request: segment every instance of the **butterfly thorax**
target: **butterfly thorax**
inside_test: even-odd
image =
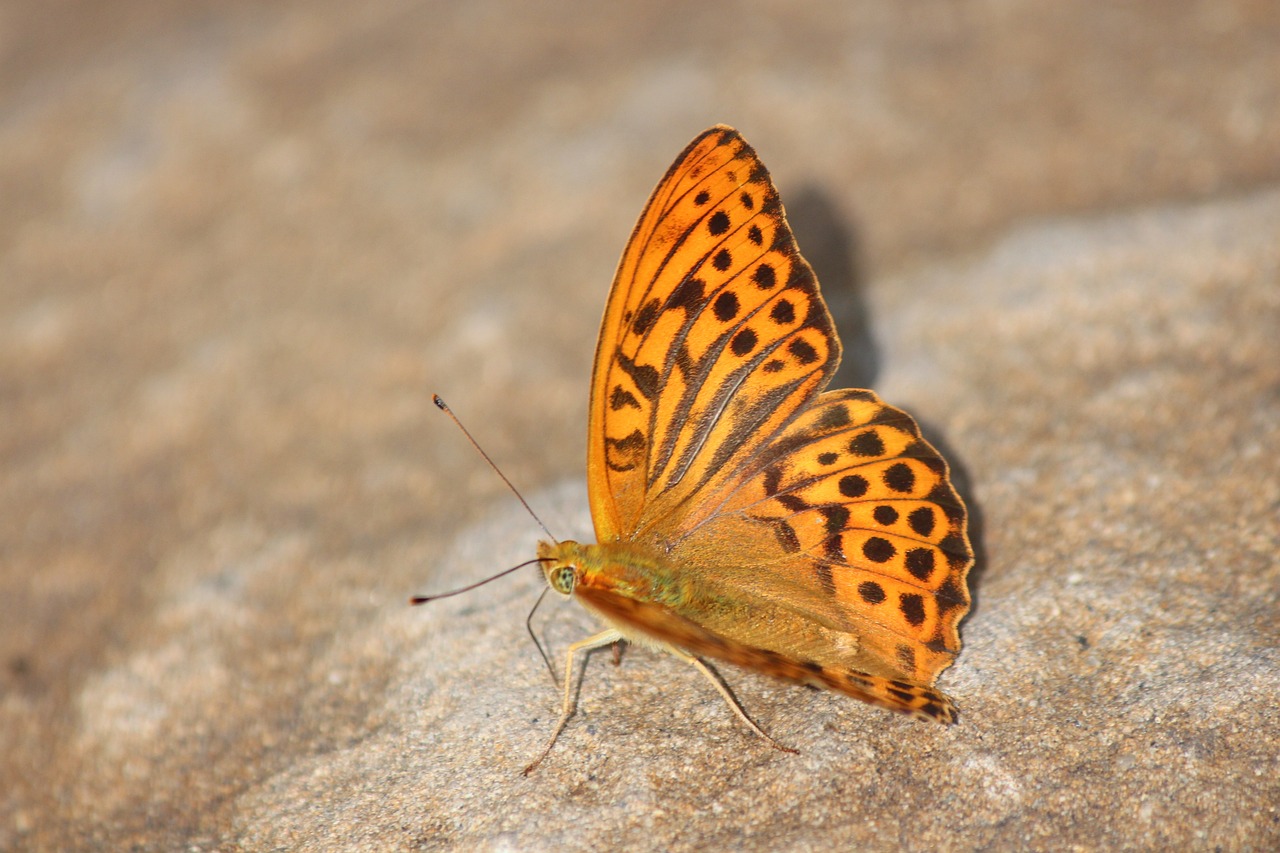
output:
[[[658,552],[634,542],[618,542],[587,544],[567,540],[557,543],[539,542],[538,553],[547,581],[556,592],[567,596],[579,591],[595,590],[639,601],[644,601],[678,610],[688,605],[690,596],[697,594],[690,578],[674,571]]]
[[[539,544],[539,555],[549,585],[560,594],[573,597],[587,609],[631,641],[658,648],[701,649],[715,657],[722,657],[720,646],[728,639],[716,627],[743,620],[742,602],[683,567],[677,566],[658,550],[634,541],[621,540],[596,544],[585,544],[572,541]]]
[[[548,584],[559,594],[576,598],[584,607],[632,641],[661,648],[695,649],[714,657],[733,660],[726,647],[747,644],[795,656],[796,650],[788,643],[764,636],[754,626],[779,624],[787,615],[784,609],[714,581],[703,573],[673,562],[662,550],[631,539],[595,544],[573,542],[540,543],[538,552]],[[795,625],[789,633],[814,642],[813,632],[823,630],[815,623]],[[825,636],[818,641],[831,644]]]

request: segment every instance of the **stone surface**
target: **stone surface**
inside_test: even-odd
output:
[[[0,849],[710,849],[1272,849],[1280,845],[1280,169],[1280,13],[1271,3],[1105,4],[813,4],[789,13],[736,5],[202,3],[128,0],[114,4],[12,2],[0,12],[0,717]],[[560,537],[589,535],[582,462],[589,359],[612,267],[650,187],[693,134],[718,120],[737,125],[769,164],[847,343],[841,383],[868,384],[918,416],[955,465],[976,520],[975,610],[961,628],[967,648],[940,683],[962,706],[962,723],[947,730],[725,668],[751,714],[801,756],[782,755],[750,736],[692,669],[643,649],[589,659],[578,714],[534,777],[519,776],[553,725],[559,697],[521,625],[542,583],[533,571],[419,610],[407,596],[454,587],[530,557],[540,531],[429,402],[440,391]],[[593,627],[574,605],[547,605],[535,620],[556,653]]]

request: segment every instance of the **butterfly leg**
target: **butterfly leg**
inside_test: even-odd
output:
[[[781,751],[793,754],[799,754],[798,750],[783,745],[770,736],[752,720],[747,715],[739,702],[716,672],[709,667],[699,658],[674,647],[668,646],[667,650],[679,659],[692,665],[710,681],[736,715],[753,731],[775,748]]]
[[[562,710],[561,716],[546,746],[539,756],[524,769],[523,774],[527,776],[541,763],[549,753],[557,739],[576,709],[573,690],[574,655],[579,652],[586,652],[616,643],[624,638],[620,631],[610,629],[569,645],[566,655]]]

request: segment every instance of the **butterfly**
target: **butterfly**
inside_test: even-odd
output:
[[[606,305],[595,357],[589,407],[587,479],[597,544],[540,542],[536,553],[549,586],[601,618],[608,629],[568,647],[562,713],[548,745],[526,774],[546,756],[576,709],[571,686],[575,655],[624,640],[661,649],[700,669],[751,729],[783,749],[750,720],[704,657],[849,695],[877,706],[946,724],[956,721],[956,707],[933,683],[961,650],[957,626],[971,604],[965,578],[973,561],[964,504],[949,481],[948,466],[911,417],[865,389],[824,390],[840,361],[841,345],[812,269],[801,256],[767,169],[737,130],[718,124],[702,133],[680,154],[653,191],[622,256]]]

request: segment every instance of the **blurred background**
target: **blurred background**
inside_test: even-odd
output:
[[[503,487],[429,403],[440,392],[514,481],[532,495],[582,479],[589,361],[614,264],[652,186],[691,137],[717,121],[737,126],[769,166],[846,339],[845,383],[889,385],[953,453],[979,517],[1031,503],[1074,479],[1006,479],[1001,452],[1027,457],[1038,441],[1073,436],[1045,385],[1063,363],[1001,353],[994,342],[1032,312],[1044,330],[1086,295],[1062,288],[1050,303],[996,262],[980,278],[990,290],[959,291],[935,275],[983,264],[1011,232],[1073,222],[1018,257],[1070,259],[1061,235],[1137,211],[1211,205],[1276,187],[1280,167],[1280,7],[1268,2],[1038,4],[1033,2],[823,3],[215,2],[5,2],[0,13],[0,848],[291,846],[262,832],[290,806],[250,809],[243,798],[304,757],[357,743],[389,718],[381,692],[399,682],[400,634],[359,634],[414,593],[458,585],[504,565],[506,551],[442,565],[458,531],[511,502]],[[1194,335],[1176,347],[1192,366],[1219,365],[1177,393],[1203,400],[1230,377],[1255,376],[1238,394],[1257,408],[1248,433],[1272,448],[1277,381],[1263,349],[1199,348]],[[1236,257],[1251,301],[1204,290],[1239,339],[1259,345],[1276,316],[1274,271],[1253,254]],[[373,847],[498,843],[463,817],[411,806],[363,840]],[[1013,537],[982,544],[993,599],[1011,548],[1035,546],[1050,577],[1076,545],[1049,541],[1042,516]],[[1261,587],[1276,573],[1264,555],[1273,540],[1274,463],[1255,515],[1240,513]],[[322,810],[293,842],[357,845]],[[1111,341],[1150,327],[1100,308],[1095,330]],[[538,530],[517,515],[503,516],[516,555],[531,553]],[[446,627],[465,646],[489,620],[482,607]],[[526,648],[517,666],[542,704],[552,703]],[[1120,367],[1086,338],[1062,351]],[[1278,830],[1273,816],[1235,840],[1258,844]],[[1173,347],[1180,327],[1171,320],[1151,340]],[[645,730],[603,738],[621,753]],[[1040,426],[1015,430],[1001,413],[1017,411]],[[517,620],[492,642],[523,644]],[[1097,435],[1149,432],[1117,420]],[[1158,304],[1159,283],[1124,304]],[[581,525],[584,501],[571,491],[566,510]],[[1125,243],[1105,230],[1086,251]],[[523,711],[501,701],[491,725]],[[711,715],[735,751],[733,723]],[[519,847],[551,842],[516,834]]]

